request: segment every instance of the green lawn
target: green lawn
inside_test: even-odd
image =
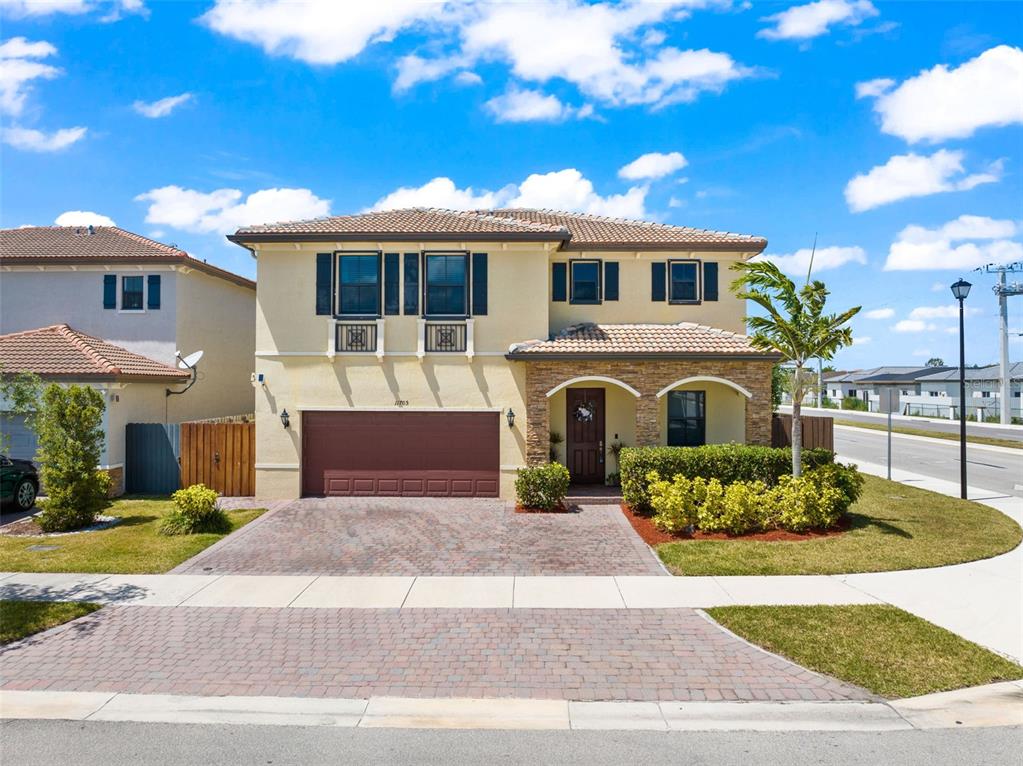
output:
[[[893,425],[892,433],[926,437],[959,442],[959,433],[953,433],[932,431],[900,425]],[[1005,447],[1023,450],[1023,442],[1003,438],[973,435],[967,435],[967,442],[975,444]],[[833,425],[852,427],[887,432],[887,424],[842,419],[835,417]]]
[[[173,509],[172,503],[165,499],[118,499],[103,514],[120,517],[122,521],[115,526],[103,530],[56,537],[27,537],[0,535],[0,570],[30,572],[131,573],[163,573],[193,556],[222,538],[223,534],[214,533],[174,536],[159,535],[157,530],[161,518]],[[264,509],[228,511],[233,532],[264,513]],[[52,550],[28,550],[34,546],[52,546],[57,546]]]
[[[902,698],[1003,681],[1023,678],[1023,667],[920,618],[889,605],[856,605],[852,606],[785,606],[721,607],[706,610],[712,617],[733,632],[753,643],[811,669],[860,686],[886,698]]]
[[[986,558],[1011,550],[1021,542],[1021,528],[1005,515],[987,506],[942,495],[867,475],[861,498],[850,509],[851,529],[842,535],[800,541],[772,542],[745,540],[691,540],[659,544],[655,550],[673,573],[687,575],[772,575],[829,574],[900,570],[946,565]]]
[[[0,645],[9,643],[83,616],[100,608],[98,604],[86,603],[0,600]]]

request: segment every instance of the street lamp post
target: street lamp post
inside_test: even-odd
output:
[[[971,284],[961,278],[950,287],[954,296],[959,302],[959,342],[960,347],[959,374],[960,428],[960,449],[961,499],[967,499],[967,464],[966,441],[966,415],[965,357],[964,322],[964,302],[970,292]]]

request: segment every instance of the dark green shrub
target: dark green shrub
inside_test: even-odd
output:
[[[173,493],[172,498],[176,509],[164,518],[160,526],[160,533],[166,535],[194,534],[207,532],[222,533],[230,531],[230,521],[222,509],[217,505],[218,493],[202,484],[197,484]]]
[[[515,486],[518,503],[525,508],[545,510],[553,510],[561,504],[567,494],[570,482],[570,476],[566,467],[556,462],[533,467],[518,469]]]
[[[855,396],[847,396],[842,399],[841,409],[847,410],[866,411],[870,410],[867,402]]]
[[[654,470],[664,479],[671,480],[678,474],[691,478],[717,479],[724,486],[739,481],[760,481],[769,486],[776,484],[781,476],[791,473],[791,449],[735,444],[693,447],[656,447],[624,448],[621,453],[621,479],[624,501],[637,512],[651,512],[647,475]],[[823,449],[803,449],[803,467],[809,470],[833,462],[833,453]]]

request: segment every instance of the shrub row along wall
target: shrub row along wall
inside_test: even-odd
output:
[[[623,499],[634,511],[645,513],[652,511],[647,476],[652,470],[668,481],[679,475],[691,478],[717,479],[723,486],[739,481],[761,481],[770,486],[777,484],[780,478],[791,473],[791,449],[732,444],[695,447],[659,447],[625,448],[621,451],[620,468]],[[823,449],[803,449],[803,467],[808,470],[833,462],[833,453]]]

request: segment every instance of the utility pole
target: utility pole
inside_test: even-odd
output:
[[[1007,283],[1007,273],[1023,272],[1023,261],[999,266],[990,264],[982,268],[987,273],[998,273],[998,283],[992,288],[999,300],[1000,362],[1000,376],[999,397],[1000,423],[1011,424],[1011,382],[1009,356],[1008,306],[1007,301],[1008,297],[1023,294],[1023,283],[1019,282]]]

